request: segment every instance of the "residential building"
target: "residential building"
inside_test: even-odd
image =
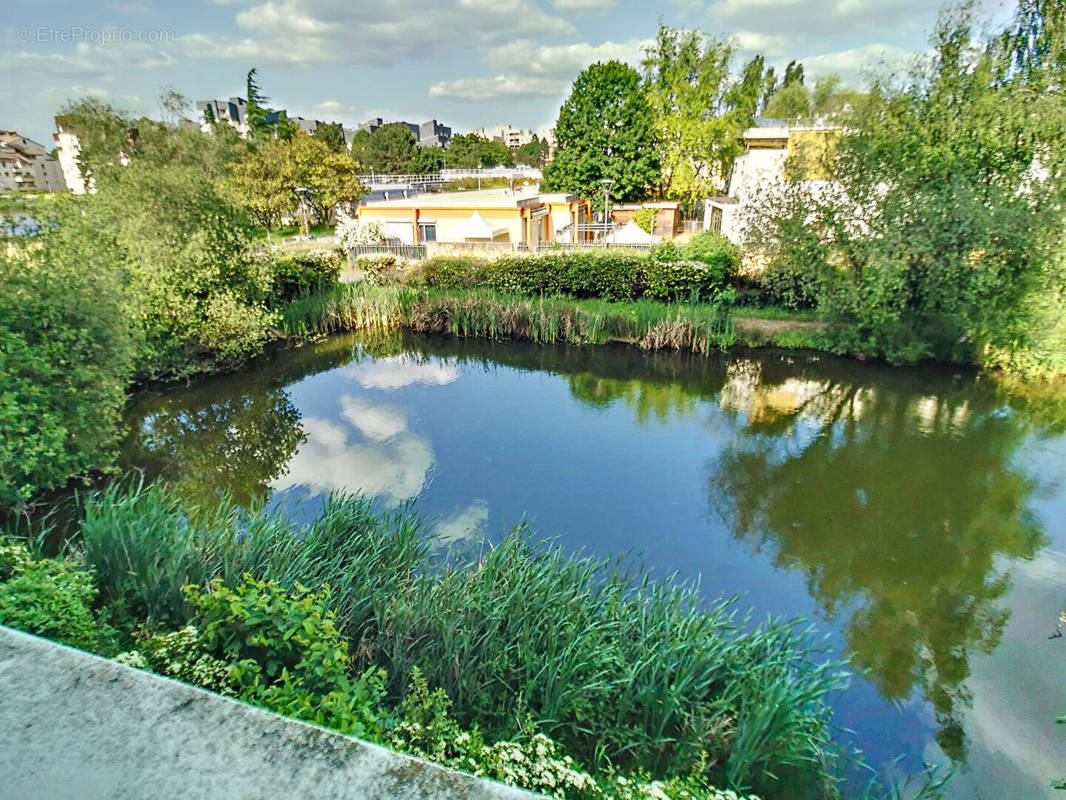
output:
[[[742,245],[745,234],[747,213],[758,198],[781,187],[786,180],[801,181],[816,190],[823,190],[832,185],[827,165],[840,134],[840,128],[821,126],[790,126],[786,121],[756,119],[756,124],[745,132],[745,152],[736,158],[729,179],[726,194],[709,198],[705,203],[704,228],[719,230],[732,241]]]
[[[402,121],[397,121],[410,129],[418,145],[422,147],[437,146],[446,147],[452,135],[452,129],[434,119],[418,124]],[[366,131],[373,134],[384,125],[388,124],[380,117],[376,117],[359,126],[357,131]]]
[[[407,198],[366,202],[360,209],[359,218],[383,222],[388,239],[403,244],[422,244],[428,242],[457,243],[471,242],[490,243],[520,243],[534,248],[541,242],[579,242],[585,235],[577,232],[592,218],[588,204],[577,196],[563,193],[541,193],[536,186],[520,190],[501,189],[428,194]]]
[[[225,100],[202,100],[195,103],[198,112],[201,125],[206,126],[211,119],[217,122],[226,122],[236,128],[243,134],[248,132],[247,114],[247,104],[245,99],[240,97],[230,97]],[[210,108],[210,117],[208,112]]]
[[[471,132],[486,139],[501,143],[513,150],[531,141],[537,134],[532,130],[514,128],[507,123],[490,127],[476,128]]]
[[[27,190],[50,191],[63,191],[66,187],[62,170],[57,160],[45,151],[44,146],[13,131],[0,131],[0,192],[7,192]]]

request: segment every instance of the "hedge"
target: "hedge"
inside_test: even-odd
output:
[[[524,255],[511,255],[490,259],[467,256],[441,256],[422,261],[410,274],[408,281],[433,288],[460,289],[483,287],[505,293],[531,295],[561,295],[581,299],[598,299],[620,301],[647,298],[668,301],[710,300],[725,286],[725,271],[714,265],[678,258],[679,252],[674,247],[661,258],[657,255],[623,250],[591,250],[553,251]]]

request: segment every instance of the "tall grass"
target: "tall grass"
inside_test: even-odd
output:
[[[670,305],[649,300],[618,302],[501,294],[486,289],[453,290],[392,286],[377,287],[361,283],[336,286],[329,291],[300,298],[282,311],[282,326],[287,335],[300,337],[347,330],[408,328],[420,332],[447,333],[462,337],[515,338],[541,343],[600,344],[611,341],[627,342],[648,350],[671,349],[707,353],[724,348],[736,341],[727,310],[715,305]]]
[[[754,629],[737,620],[730,602],[703,603],[694,588],[671,580],[654,581],[640,571],[626,572],[615,562],[570,556],[555,546],[535,545],[528,530],[518,529],[495,546],[441,560],[428,550],[419,519],[404,511],[383,513],[365,499],[333,496],[308,526],[295,527],[275,512],[244,512],[226,503],[210,509],[191,508],[159,484],[109,489],[88,499],[79,542],[85,559],[95,567],[102,598],[135,618],[166,629],[182,624],[191,616],[179,589],[218,577],[233,584],[245,573],[291,585],[330,586],[329,602],[361,668],[372,663],[387,669],[396,699],[416,668],[451,695],[457,717],[467,725],[477,724],[491,736],[509,737],[531,726],[557,738],[585,763],[669,775],[705,762],[710,780],[739,789],[772,790],[822,783],[833,751],[825,696],[842,684],[840,667],[812,662],[809,638],[792,623],[772,621]]]

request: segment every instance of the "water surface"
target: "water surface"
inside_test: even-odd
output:
[[[835,720],[876,766],[916,773],[924,762],[958,764],[950,797],[1053,798],[1052,780],[1066,777],[1066,727],[1053,722],[1066,711],[1066,638],[1050,639],[1066,600],[1066,441],[1049,423],[1053,415],[1020,410],[974,374],[933,368],[895,369],[817,356],[738,352],[711,358],[610,347],[563,348],[398,334],[370,340],[351,335],[261,358],[242,372],[136,400],[131,404],[124,463],[176,482],[192,497],[210,499],[224,490],[241,502],[281,503],[297,518],[308,518],[332,490],[366,492],[390,506],[409,502],[432,519],[432,533],[442,543],[498,538],[523,518],[567,548],[605,555],[636,553],[658,574],[698,578],[706,596],[738,595],[738,605],[757,620],[770,614],[812,619],[831,653],[848,656],[861,676],[835,702]]]

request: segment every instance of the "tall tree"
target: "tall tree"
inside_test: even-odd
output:
[[[534,167],[541,167],[547,162],[549,153],[549,145],[547,141],[542,141],[535,135],[531,141],[520,146],[515,153],[515,159],[517,163],[523,164]]]
[[[591,65],[579,75],[568,98],[562,106],[556,126],[556,153],[552,162],[545,167],[542,185],[546,191],[568,191],[590,199],[601,191],[600,179],[612,179],[611,195],[618,200],[632,200],[644,197],[660,178],[660,163],[653,116],[639,72],[617,61]]]
[[[316,127],[313,137],[327,145],[330,149],[336,153],[344,153],[348,150],[345,141],[342,126],[338,123],[321,123]]]
[[[690,198],[706,191],[724,171],[723,166],[739,153],[739,130],[727,113],[733,80],[729,72],[729,64],[734,48],[730,42],[706,36],[701,31],[681,31],[661,25],[655,43],[644,51],[644,84],[655,121],[662,168],[659,192],[667,197]]]
[[[449,143],[448,152],[448,163],[451,168],[471,169],[513,164],[513,159],[510,150],[501,142],[491,140],[474,133],[453,136]]]
[[[417,156],[418,147],[413,134],[406,124],[398,122],[383,125],[373,133],[360,140],[360,152],[356,156],[365,168],[370,168],[383,173],[405,173],[411,170]]]

